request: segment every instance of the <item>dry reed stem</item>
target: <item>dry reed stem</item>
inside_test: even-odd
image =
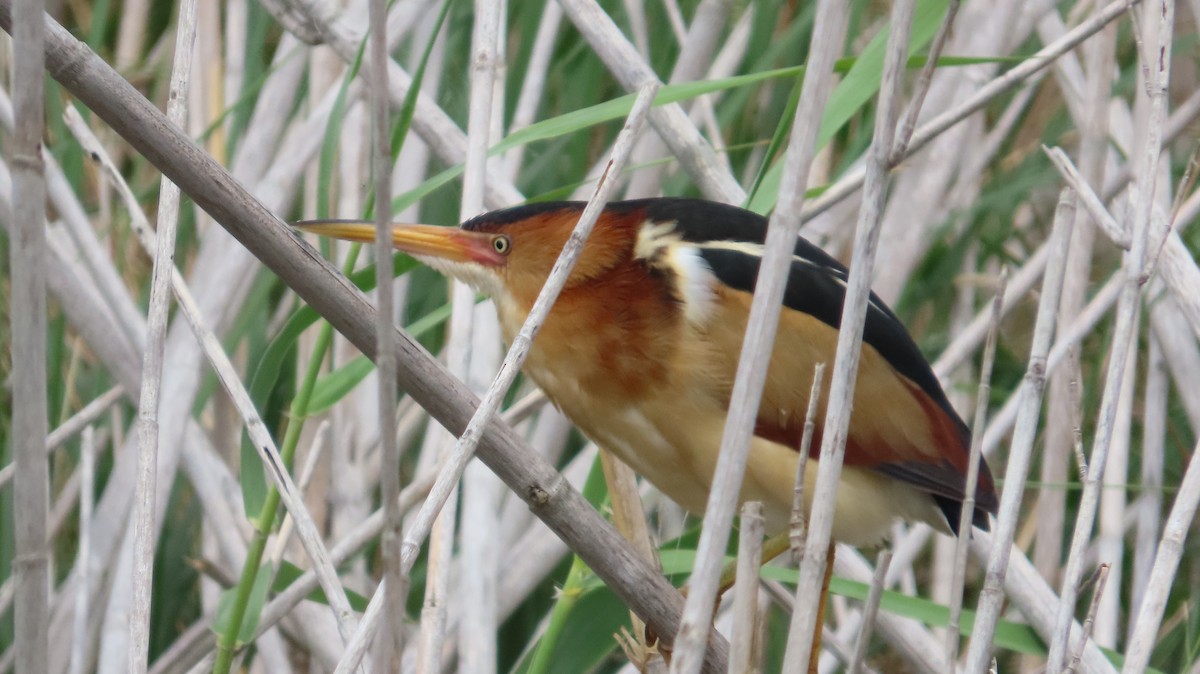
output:
[[[849,674],[862,674],[864,669],[864,663],[871,636],[873,625],[878,613],[886,578],[892,557],[891,551],[886,548],[879,553],[869,589],[868,597],[863,610],[861,627],[854,643],[854,649],[847,670]]]
[[[545,4],[522,81],[509,129],[510,134],[531,125],[536,119],[538,108],[542,101],[546,83],[546,77],[553,59],[555,44],[558,38],[563,16],[563,10],[556,0],[545,0]],[[513,181],[518,175],[527,145],[523,144],[513,148],[504,155],[507,177]]]
[[[89,568],[90,536],[92,512],[95,499],[94,489],[95,435],[93,427],[89,425],[84,429],[80,449],[80,471],[81,489],[79,515],[79,532],[77,562],[82,573],[75,594],[75,609],[71,647],[70,674],[85,674],[88,670],[86,631],[90,628],[88,624],[91,574]]]
[[[330,444],[329,439],[331,427],[329,419],[321,422],[314,434],[314,439],[309,448],[304,464],[298,474],[297,483],[297,488],[302,495],[306,492],[326,448]],[[270,551],[267,557],[271,564],[270,569],[273,576],[277,573],[295,529],[295,523],[290,514],[286,514],[280,526]],[[244,554],[239,556],[244,560]],[[385,508],[385,522],[387,516]]]
[[[13,503],[13,546],[14,609],[13,658],[18,671],[30,674],[48,672],[49,651],[50,553],[48,537],[49,471],[45,450],[48,421],[46,360],[47,326],[46,287],[45,183],[41,144],[44,127],[43,53],[45,41],[42,0],[18,0],[12,17],[14,42],[12,76],[15,128],[11,141],[13,216],[15,224],[10,242],[11,286],[10,312],[12,341],[12,450],[15,468]]]
[[[1147,358],[1143,421],[1141,464],[1141,494],[1136,503],[1136,527],[1130,584],[1129,615],[1139,615],[1154,563],[1161,519],[1165,440],[1168,414],[1169,384],[1162,347],[1152,324]],[[1132,620],[1127,627],[1127,643],[1131,640],[1137,623]]]
[[[1137,0],[1115,0],[1054,42],[1046,46],[1017,66],[990,81],[966,99],[918,128],[910,141],[905,157],[910,157],[943,132],[982,108],[988,102],[1036,74],[1111,22],[1121,17]],[[801,217],[807,222],[863,187],[866,169],[859,167],[847,172],[817,198],[812,200]]]
[[[717,43],[728,20],[732,4],[726,0],[702,0],[694,10],[690,24],[686,28],[686,33],[676,36],[680,48],[667,83],[672,84],[693,81],[704,76],[717,52]],[[631,182],[625,193],[625,198],[638,198],[659,196],[666,169],[664,165],[647,166],[638,172],[637,180]],[[653,135],[645,137],[635,150],[632,160],[633,165],[640,165],[657,159],[666,148],[660,137]],[[667,3],[672,17],[677,16],[678,8],[674,3]],[[727,167],[722,164],[723,172],[728,173]],[[721,135],[715,135],[712,139],[719,139]]]
[[[66,259],[54,268],[65,271],[71,267],[78,268],[82,277],[88,279],[92,285],[88,290],[88,298],[97,305],[94,309],[109,315],[116,333],[105,340],[88,339],[95,349],[104,349],[107,343],[113,341],[123,342],[119,347],[127,350],[129,357],[137,362],[137,368],[141,367],[141,353],[144,346],[144,319],[132,300],[114,264],[105,254],[107,246],[99,239],[92,227],[88,216],[68,179],[53,156],[43,153],[47,195],[55,208],[67,234],[66,241],[61,237],[52,237],[49,241],[52,255],[62,250]],[[9,131],[13,129],[13,113],[8,96],[0,88],[0,121]],[[56,273],[47,279],[52,291],[55,287]],[[79,329],[86,330],[89,326],[79,323]]]
[[[599,457],[609,496],[612,523],[648,563],[662,569],[657,550],[651,537],[644,506],[638,488],[637,475],[631,468],[610,452],[600,451]],[[630,632],[632,643],[645,650],[645,624],[631,610],[630,615]]]
[[[151,599],[156,535],[155,506],[159,434],[158,411],[171,291],[176,232],[179,212],[179,190],[165,176],[161,179],[157,222],[158,226],[147,317],[147,330],[136,429],[139,438],[133,521],[133,582],[127,659],[128,671],[132,674],[145,674],[148,664]],[[196,35],[196,4],[194,0],[185,0],[179,8],[173,66],[169,86],[167,117],[169,123],[182,127],[186,117],[192,64],[193,46]]]
[[[443,641],[447,628],[447,607],[451,602],[450,579],[454,558],[454,531],[458,510],[458,498],[453,494],[437,517],[430,537],[427,565],[428,569],[417,650],[417,674],[436,674],[442,670]]]
[[[1099,322],[1117,302],[1125,275],[1117,270],[1093,297],[1068,328],[1064,334],[1058,335],[1045,361],[1045,374],[1052,374]],[[1023,402],[1022,393],[1019,389],[1009,397],[1001,408],[993,417],[985,432],[983,450],[985,455],[990,455],[1014,426],[1017,421]]]
[[[389,594],[387,576],[380,581],[362,617],[359,627],[347,642],[345,650],[335,669],[333,674],[347,674],[359,670],[361,661],[374,637],[383,615]]]
[[[709,497],[683,618],[676,641],[671,674],[692,674],[700,668],[700,657],[709,634],[711,610],[716,594],[723,556],[743,478],[751,438],[780,315],[780,307],[800,224],[799,215],[804,189],[784,189],[771,219],[747,325],[756,325],[756,330],[746,332]],[[818,5],[814,34],[823,36],[810,55],[801,97],[784,162],[782,185],[806,185],[820,121],[832,87],[832,64],[840,53],[845,35],[846,10],[838,2],[823,2]]]
[[[1051,641],[1047,667],[1049,671],[1060,671],[1065,665],[1079,582],[1083,574],[1084,552],[1090,539],[1114,431],[1116,411],[1125,374],[1126,353],[1137,332],[1148,240],[1154,208],[1154,196],[1157,185],[1157,167],[1162,148],[1162,137],[1170,72],[1169,61],[1174,25],[1174,2],[1165,0],[1156,9],[1157,21],[1147,22],[1155,31],[1154,53],[1152,77],[1146,81],[1150,107],[1145,120],[1133,195],[1132,245],[1123,262],[1126,277],[1119,302],[1112,339],[1109,363],[1090,460],[1060,590],[1061,597],[1055,638]]]
[[[46,438],[45,451],[48,455],[60,448],[68,441],[92,424],[124,396],[124,389],[118,384],[90,402],[48,434]],[[15,464],[9,464],[0,469],[0,489],[4,488],[12,479],[15,473]]]
[[[1003,302],[1008,280],[1008,271],[1005,267],[1001,272],[991,307],[991,321],[980,366],[979,379],[974,408],[975,412],[971,427],[971,435],[965,493],[958,527],[959,535],[956,539],[953,562],[953,579],[950,586],[949,619],[946,634],[946,657],[949,674],[954,674],[957,670],[956,664],[959,655],[960,633],[959,628],[965,583],[968,545],[975,507],[975,495],[982,456],[983,431],[986,426],[991,387],[991,380],[1003,308]]]
[[[1053,336],[1065,266],[1051,265],[1043,278],[1042,296],[1039,302],[1027,370],[1020,389],[1018,421],[1014,432],[1004,479],[1006,485],[1022,485],[1027,477],[1032,457],[1032,451],[1042,404],[1042,394],[1045,384],[1046,362]],[[1002,490],[998,515],[993,532],[993,542],[987,565],[985,584],[980,594],[965,671],[969,674],[982,674],[988,671],[992,659],[993,637],[1004,600],[1004,584],[1023,494],[1019,487]],[[1060,194],[1051,235],[1053,260],[1064,259],[1068,251],[1075,217],[1075,196],[1069,188],[1064,188]]]
[[[950,0],[944,17],[931,43],[922,69],[914,85],[914,90],[908,107],[900,124],[889,160],[891,166],[898,166],[908,154],[908,146],[916,127],[918,117],[922,109],[925,98],[929,91],[938,59],[941,55],[960,5],[959,0]]]
[[[1134,674],[1145,671],[1158,638],[1159,629],[1172,584],[1184,550],[1184,542],[1200,501],[1200,461],[1196,460],[1200,453],[1200,443],[1193,449],[1189,464],[1176,495],[1174,503],[1163,530],[1161,541],[1157,548],[1151,573],[1127,647],[1123,674]]]
[[[797,462],[789,527],[789,543],[793,564],[798,566],[802,559],[803,546],[807,531],[807,518],[804,499],[804,483],[808,460],[801,460]],[[815,419],[823,386],[826,363],[816,364],[810,389],[799,451],[801,458],[810,456],[812,440],[815,432]]]
[[[741,511],[737,564],[737,581],[734,587],[733,608],[733,628],[730,640],[729,674],[738,674],[756,671],[759,666],[754,657],[755,651],[754,644],[759,631],[758,591],[760,570],[762,563],[762,543],[764,528],[763,509],[762,502],[749,501],[743,504]]]
[[[804,554],[796,590],[797,603],[806,605],[818,600],[827,561],[823,552],[829,545],[857,375],[865,320],[868,311],[871,285],[899,108],[899,103],[915,2],[898,1],[893,4],[872,142],[868,154],[862,204],[856,226],[852,262],[842,310],[827,411],[823,425],[823,435]],[[806,671],[812,656],[810,635],[814,633],[818,611],[798,611],[792,618],[785,658],[785,669],[798,672]],[[844,33],[846,17],[844,13],[831,31],[839,45]]]
[[[429,95],[422,92],[418,97],[412,127],[441,159],[451,165],[465,162],[468,143],[466,137],[448,115],[439,108]],[[343,15],[335,19],[330,16],[336,10],[321,0],[293,0],[297,6],[302,7],[311,17],[327,43],[346,64],[355,62],[358,47],[364,37],[360,29]],[[505,177],[489,169],[486,186],[486,200],[489,207],[499,208],[523,201],[523,195]],[[397,109],[401,107],[408,89],[412,84],[412,77],[394,61],[388,60],[388,92],[392,106]],[[370,76],[368,69],[362,76]]]
[[[649,119],[658,135],[672,152],[699,188],[709,199],[735,204],[744,201],[745,191],[724,168],[711,147],[687,117],[678,103],[655,107],[650,113]],[[625,89],[631,91],[640,90],[649,84],[662,84],[654,72],[620,31],[610,17],[592,0],[559,0],[567,16]]]
[[[943,647],[926,628],[916,622],[884,611],[877,614],[875,628],[883,639],[890,645],[897,655],[904,659],[914,672],[941,672],[946,670]],[[870,583],[874,575],[871,565],[861,554],[845,545],[840,545],[835,556],[834,570],[837,575],[864,583]],[[889,575],[899,571],[893,554],[893,561],[889,568]]]
[[[1089,583],[1094,583],[1093,594],[1085,620],[1082,626],[1081,638],[1072,655],[1071,660],[1063,674],[1074,674],[1082,659],[1084,647],[1091,635],[1098,611],[1104,596],[1104,592],[1110,573],[1110,564],[1102,563]]]
[[[1019,550],[1011,550],[1007,572],[1004,579],[1004,590],[1012,604],[1020,612],[1043,641],[1049,641],[1055,629],[1057,595],[1048,583],[1036,570],[1028,559]],[[1115,674],[1116,670],[1107,657],[1090,639],[1086,644],[1081,661],[1081,672],[1099,674]],[[985,562],[993,552],[994,534],[976,530],[971,541],[972,554],[978,561]],[[1078,623],[1074,623],[1072,629],[1077,631],[1081,629]]]
[[[496,587],[496,505],[502,487],[482,464],[469,462],[462,472],[460,487],[462,494],[458,553],[451,572],[459,571],[461,582],[454,586],[452,606],[460,607],[457,626],[450,644],[456,647],[460,669],[485,674],[495,672],[497,656]],[[503,136],[505,56],[506,1],[475,2],[470,75],[470,109],[468,119],[468,165],[475,175],[465,175],[460,221],[465,221],[483,209],[483,186],[488,171],[504,174],[499,159],[488,158],[487,147]],[[462,346],[465,369],[461,375],[473,392],[484,393],[503,361],[499,320],[494,307],[475,302],[475,291],[456,281],[450,346]],[[455,331],[469,329],[459,342]],[[441,454],[449,454],[454,444],[451,440]],[[457,324],[460,311],[469,321]],[[448,358],[453,363],[456,356],[449,353]]]
[[[208,327],[197,302],[179,272],[172,268],[170,279],[180,309],[200,346],[238,410],[250,438],[264,464],[267,472],[279,490],[287,512],[292,516],[305,549],[313,563],[324,590],[330,598],[330,605],[344,638],[348,638],[355,618],[333,565],[328,560],[328,555],[316,526],[282,461],[274,442],[216,335]],[[133,229],[147,253],[157,247],[156,239],[140,209],[136,208],[136,199],[109,156],[73,109],[68,109],[66,119],[68,126],[82,145],[99,161],[128,205],[133,222]]]
[[[396,355],[388,342],[395,325],[395,313],[391,236],[392,208],[390,103],[388,99],[388,37],[387,4],[384,0],[369,0],[370,32],[368,48],[370,89],[371,162],[375,196],[375,247],[378,352],[376,373],[378,402],[379,450],[381,456],[380,493],[387,525],[381,538],[381,557],[387,593],[386,629],[379,643],[374,667],[375,671],[399,671],[404,639],[406,580],[400,566],[400,547],[402,520],[399,508],[401,457],[396,441],[397,426]]]

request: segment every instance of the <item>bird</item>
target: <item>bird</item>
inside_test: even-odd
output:
[[[607,203],[532,346],[522,370],[581,431],[691,513],[704,514],[769,224],[764,216],[732,205],[698,199],[661,197]],[[876,294],[870,295],[831,538],[860,548],[881,545],[898,519],[926,523],[942,533],[957,535],[966,491],[971,433],[951,404],[929,364],[899,318]],[[797,462],[818,459],[827,394],[822,396],[809,457],[799,453],[814,366],[833,362],[848,279],[848,268],[801,236],[794,246],[780,318],[746,466],[740,499],[762,502],[767,533],[783,533],[790,522]],[[398,224],[392,226],[391,243],[421,262],[493,299],[504,338],[511,343],[525,320],[586,204],[570,201],[533,203],[484,213],[457,227]],[[999,505],[996,487],[986,461],[980,460],[970,522],[986,530]],[[374,242],[373,223],[335,220],[296,223],[303,231],[346,240]],[[804,494],[810,509],[816,470],[805,470]]]

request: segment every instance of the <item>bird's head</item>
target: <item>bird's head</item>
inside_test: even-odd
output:
[[[486,213],[468,221],[458,228],[415,224],[394,224],[391,233],[393,246],[440,272],[470,285],[478,291],[496,298],[510,298],[530,305],[543,285],[582,212],[584,204],[577,202],[559,202],[550,204],[536,204]],[[610,209],[602,214],[568,280],[567,288],[597,276],[629,259],[633,254],[638,222],[624,214]],[[332,220],[296,223],[299,229],[324,236],[360,242],[375,242],[375,227],[371,222]]]

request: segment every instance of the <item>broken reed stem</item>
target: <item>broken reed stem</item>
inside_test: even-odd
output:
[[[762,563],[764,524],[762,503],[757,501],[746,501],[741,510],[737,565],[737,581],[734,586],[733,609],[733,630],[730,640],[729,674],[738,674],[756,671],[757,665],[754,659],[759,620],[758,599],[760,570]]]
[[[954,577],[952,581],[948,628],[946,632],[947,664],[949,674],[955,674],[960,640],[959,625],[963,601],[967,559],[967,549],[973,520],[975,497],[982,454],[983,432],[986,426],[988,405],[990,399],[991,381],[1008,277],[1008,268],[1004,267],[1000,275],[992,304],[991,320],[981,364],[972,430],[964,500],[960,514],[954,557]]]
[[[827,561],[824,552],[830,545],[838,484],[841,475],[865,322],[871,293],[870,287],[882,219],[890,160],[899,109],[899,100],[908,48],[914,5],[911,0],[897,0],[893,5],[873,138],[868,154],[862,204],[856,226],[852,262],[842,309],[828,405],[823,425],[823,435],[803,560],[796,589],[797,605],[819,599]],[[792,619],[783,669],[795,672],[806,671],[812,658],[810,636],[819,628],[816,611],[797,611]],[[846,25],[841,22],[835,35],[842,36]]]
[[[381,619],[389,594],[387,586],[388,580],[385,576],[380,582],[359,623],[359,627],[347,642],[344,652],[335,669],[333,674],[349,674],[359,669],[362,659],[375,636],[376,629]]]
[[[129,620],[128,667],[131,674],[144,674],[148,666],[152,580],[156,535],[157,461],[159,436],[158,407],[171,295],[171,285],[180,199],[180,190],[164,176],[161,180],[157,221],[158,227],[147,317],[147,330],[142,372],[143,377],[138,406],[137,432],[139,437],[133,520],[133,559],[132,608]],[[167,108],[168,122],[180,128],[185,125],[196,29],[196,0],[185,0],[180,6]]]
[[[1093,594],[1085,620],[1082,626],[1082,631],[1080,640],[1073,652],[1071,660],[1063,674],[1074,674],[1080,664],[1084,648],[1088,640],[1091,636],[1096,617],[1104,592],[1111,567],[1109,563],[1102,563],[1097,570],[1093,579],[1095,583]]]
[[[807,517],[804,498],[804,483],[811,450],[812,441],[815,431],[815,419],[823,386],[826,364],[822,362],[814,367],[813,381],[810,388],[797,465],[789,531],[789,542],[793,564],[798,566],[802,558],[804,538],[807,532]]]

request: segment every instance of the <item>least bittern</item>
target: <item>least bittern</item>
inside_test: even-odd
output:
[[[621,459],[690,512],[704,512],[716,461],[767,228],[765,218],[740,208],[701,200],[662,198],[610,203],[601,215],[565,287],[532,345],[524,370],[586,435]],[[968,471],[969,430],[952,407],[927,362],[899,319],[872,293],[867,314],[853,408],[832,530],[833,538],[857,546],[878,544],[897,518],[925,522],[944,533],[957,533]],[[802,237],[796,244],[780,322],[746,470],[741,499],[762,501],[769,532],[787,528],[811,378],[817,362],[833,363],[848,269]],[[585,205],[579,201],[534,204],[483,214],[455,229],[421,225],[394,225],[392,244],[443,273],[467,283],[494,299],[504,334],[510,340],[520,328]],[[999,502],[987,463],[980,465],[972,522],[985,529]],[[302,224],[306,231],[351,240],[374,242],[373,224],[340,221]],[[822,409],[812,447],[820,448]],[[816,470],[805,470],[806,483],[815,479]],[[803,492],[811,499],[812,483]]]

